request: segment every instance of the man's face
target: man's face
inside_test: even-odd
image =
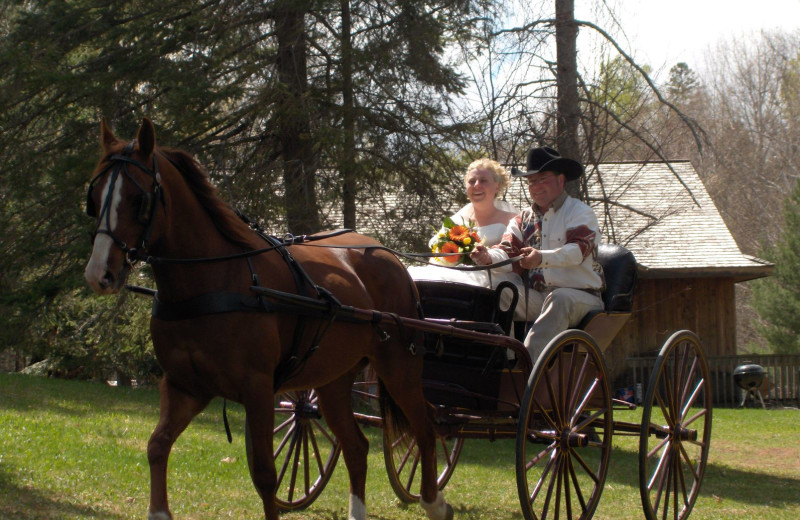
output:
[[[543,171],[527,177],[529,193],[532,199],[543,211],[547,210],[555,199],[564,191],[565,179],[564,175],[549,171]]]

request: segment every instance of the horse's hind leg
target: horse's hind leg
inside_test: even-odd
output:
[[[151,488],[149,514],[149,520],[171,520],[172,516],[169,510],[167,495],[167,464],[172,445],[196,415],[208,405],[209,399],[198,399],[182,391],[170,384],[166,375],[162,380],[160,387],[160,419],[148,442],[147,453],[150,468],[151,482]]]
[[[391,398],[406,417],[411,433],[415,438],[419,447],[422,467],[421,478],[420,503],[430,520],[451,520],[454,514],[451,506],[445,501],[442,493],[438,491],[436,460],[436,437],[427,401],[424,396],[421,383],[421,370],[407,359],[382,359],[374,362],[376,370]]]
[[[351,394],[354,378],[348,375],[341,378],[317,390],[323,414],[329,427],[339,441],[345,461],[350,480],[350,496],[348,520],[366,520],[365,490],[367,471],[367,458],[369,447],[369,443],[354,418],[351,402]]]

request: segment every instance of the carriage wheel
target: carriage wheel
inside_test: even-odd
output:
[[[612,440],[612,405],[605,365],[601,354],[593,338],[581,330],[569,330],[560,334],[550,342],[536,362],[521,403],[518,427],[516,458],[516,471],[518,491],[523,514],[526,520],[553,518],[569,519],[590,519],[598,504],[607,472]]]
[[[712,415],[712,399],[708,366],[696,335],[689,331],[678,331],[667,340],[657,359],[644,401],[639,451],[639,484],[645,515],[648,520],[684,519],[688,517],[697,499],[709,454]]]
[[[419,492],[421,484],[421,460],[419,448],[413,436],[406,433],[397,437],[387,428],[383,428],[383,444],[384,458],[390,483],[398,498],[404,502],[409,503],[419,502],[420,497]],[[437,434],[436,450],[437,466],[441,471],[437,477],[438,490],[443,490],[453,473],[464,443],[464,438],[447,438]]]
[[[383,453],[389,481],[398,498],[404,502],[413,503],[420,501],[419,491],[421,484],[421,456],[415,439],[409,434],[403,434],[396,438],[395,433],[383,427]],[[437,433],[436,452],[438,469],[442,469],[437,477],[438,490],[443,490],[452,475],[463,446],[464,439],[443,437]],[[353,386],[353,396],[356,409],[362,409],[369,413],[376,413],[378,405],[378,386],[377,376],[369,364],[359,379]]]
[[[303,509],[312,504],[322,491],[330,479],[341,451],[340,443],[330,431],[319,410],[317,393],[313,390],[305,390],[278,394],[275,399],[275,425],[273,433],[273,449],[278,479],[276,490],[276,501],[280,511],[293,511]],[[251,439],[245,427],[248,464],[252,476]]]

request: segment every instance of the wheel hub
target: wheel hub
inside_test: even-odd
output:
[[[589,439],[588,435],[576,432],[571,429],[564,429],[561,433],[560,440],[562,447],[585,447],[589,444]]]

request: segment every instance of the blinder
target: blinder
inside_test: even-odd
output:
[[[141,201],[138,210],[137,219],[140,224],[145,225],[149,224],[154,211],[154,205],[156,194],[151,192],[144,192],[141,197]]]
[[[154,212],[154,207],[156,200],[156,193],[152,192],[144,192],[141,197],[139,206],[137,212],[137,220],[140,224],[145,225],[149,224],[151,218]],[[86,198],[85,211],[87,216],[96,219],[98,216],[97,208],[92,197],[93,193],[93,184],[88,187]]]
[[[94,185],[93,183],[89,185],[86,196],[85,211],[87,216],[96,219],[98,216],[96,206],[93,200],[92,195]]]

